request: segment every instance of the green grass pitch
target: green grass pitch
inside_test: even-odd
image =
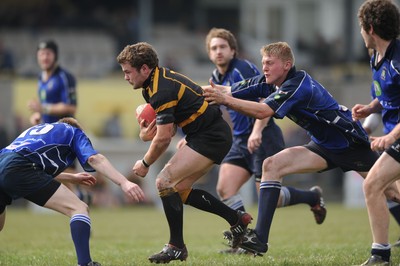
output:
[[[185,207],[184,226],[185,241],[190,254],[186,262],[174,261],[170,265],[280,265],[358,265],[368,258],[371,244],[371,237],[366,208],[348,209],[339,204],[327,204],[328,212],[326,221],[321,225],[316,225],[308,206],[301,205],[279,209],[276,211],[270,236],[270,249],[262,258],[245,255],[220,255],[218,251],[226,248],[221,232],[229,227],[223,219],[214,215],[196,210],[191,207]],[[92,258],[104,266],[141,265],[152,265],[147,261],[148,256],[159,251],[168,240],[169,235],[166,221],[162,210],[151,207],[132,206],[123,208],[109,209],[96,207],[91,210],[92,226],[91,251]],[[76,265],[76,258],[69,230],[69,219],[61,214],[45,212],[35,213],[26,209],[16,209],[8,208],[5,228],[0,234],[0,266],[29,265],[35,266],[58,265]],[[390,229],[390,241],[395,241],[400,235],[399,228],[392,218]],[[400,261],[399,248],[392,248],[392,263],[397,266]],[[253,207],[248,209],[256,220],[257,214],[257,208]],[[255,227],[255,219],[250,227]]]

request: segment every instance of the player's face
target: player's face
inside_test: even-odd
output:
[[[209,45],[209,57],[212,62],[217,66],[222,67],[229,65],[230,61],[234,58],[235,50],[231,49],[227,40],[220,38],[212,38]]]
[[[46,48],[42,49],[39,49],[37,52],[37,59],[39,67],[44,71],[49,71],[53,69],[55,65],[56,61],[55,57],[55,53],[50,49]]]
[[[285,79],[287,75],[287,73],[290,68],[290,66],[288,62],[284,62],[279,58],[275,56],[269,55],[264,55],[262,58],[262,67],[263,73],[265,76],[267,84],[273,84],[279,86],[282,84]]]
[[[124,64],[120,64],[123,72],[124,74],[124,79],[130,83],[133,87],[133,89],[137,89],[142,88],[144,82],[147,79],[148,75],[144,73],[143,68],[143,66],[138,70],[130,65],[129,63],[122,63]]]

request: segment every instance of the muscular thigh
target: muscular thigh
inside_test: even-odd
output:
[[[400,178],[400,163],[387,153],[383,153],[376,162],[371,169],[367,176],[365,182],[370,183],[379,188],[383,188],[387,186]]]
[[[232,196],[238,192],[242,185],[248,181],[252,174],[242,167],[232,164],[227,163],[223,163],[220,167],[218,180],[217,187],[217,191],[227,197]]]
[[[268,158],[264,163],[263,168],[264,170],[276,172],[281,177],[289,174],[300,173],[304,173],[317,172],[322,170],[327,167],[327,162],[320,156],[306,148],[302,146],[296,146],[294,147],[287,148],[276,154]]]
[[[192,184],[206,173],[210,169],[213,164],[212,160],[191,149],[191,148],[186,145],[178,150],[172,157],[165,166],[160,173],[157,178],[162,184],[165,187],[173,187],[179,184],[180,189],[186,188],[190,188]]]
[[[78,213],[83,214],[88,214],[87,205],[83,202],[69,189],[65,185],[61,184],[55,192],[49,199],[45,204],[44,207],[49,208],[64,214],[70,217],[74,214]]]

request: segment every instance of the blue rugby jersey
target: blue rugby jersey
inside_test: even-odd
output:
[[[371,58],[370,65],[371,65],[373,82],[371,88],[371,94],[373,99],[377,98],[382,106],[383,107],[382,114],[383,130],[385,134],[389,134],[400,121],[400,40],[393,40],[388,47],[384,57],[380,62],[375,63],[376,56],[375,52]]]
[[[311,138],[315,143],[333,151],[344,149],[356,144],[362,144],[369,145],[368,137],[360,122],[355,122],[352,120],[351,111],[345,107],[338,104],[337,102],[325,88],[304,71],[296,71],[294,66],[288,74],[287,78],[280,88],[275,88],[265,82],[265,77],[262,75],[257,76],[243,82],[234,84],[235,91],[232,95],[237,98],[245,99],[257,96],[266,98],[264,103],[268,105],[275,113],[274,117],[279,118],[287,117],[307,131]]]
[[[217,69],[214,69],[211,78],[215,84],[230,86],[235,83],[260,74],[260,73],[256,66],[249,61],[236,58],[231,60],[231,61],[228,69],[224,76],[220,74]],[[228,108],[227,109],[229,114],[233,125],[233,135],[236,136],[250,134],[252,130],[254,122],[254,118],[249,117]],[[260,100],[256,97],[250,100],[256,101]]]
[[[63,103],[73,105],[77,105],[76,86],[76,81],[73,75],[61,67],[57,67],[55,71],[47,81],[42,80],[41,76],[39,77],[38,86],[38,96],[41,104],[53,104],[62,102]],[[42,119],[44,123],[50,123],[57,122],[61,117],[46,114],[42,114]]]
[[[53,176],[56,176],[67,168],[77,158],[85,171],[91,172],[95,170],[87,163],[89,157],[98,153],[92,146],[91,142],[83,131],[68,124],[62,123],[47,123],[34,126],[26,130],[22,133],[8,146],[2,149],[0,153],[15,152],[23,156],[32,162],[42,167],[45,172]]]

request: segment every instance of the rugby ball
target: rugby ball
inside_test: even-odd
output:
[[[144,120],[146,121],[146,125],[150,124],[152,121],[156,119],[156,115],[155,111],[149,103],[145,103],[147,104],[142,104],[137,107],[136,110],[136,117],[139,124],[140,122],[140,121]]]

